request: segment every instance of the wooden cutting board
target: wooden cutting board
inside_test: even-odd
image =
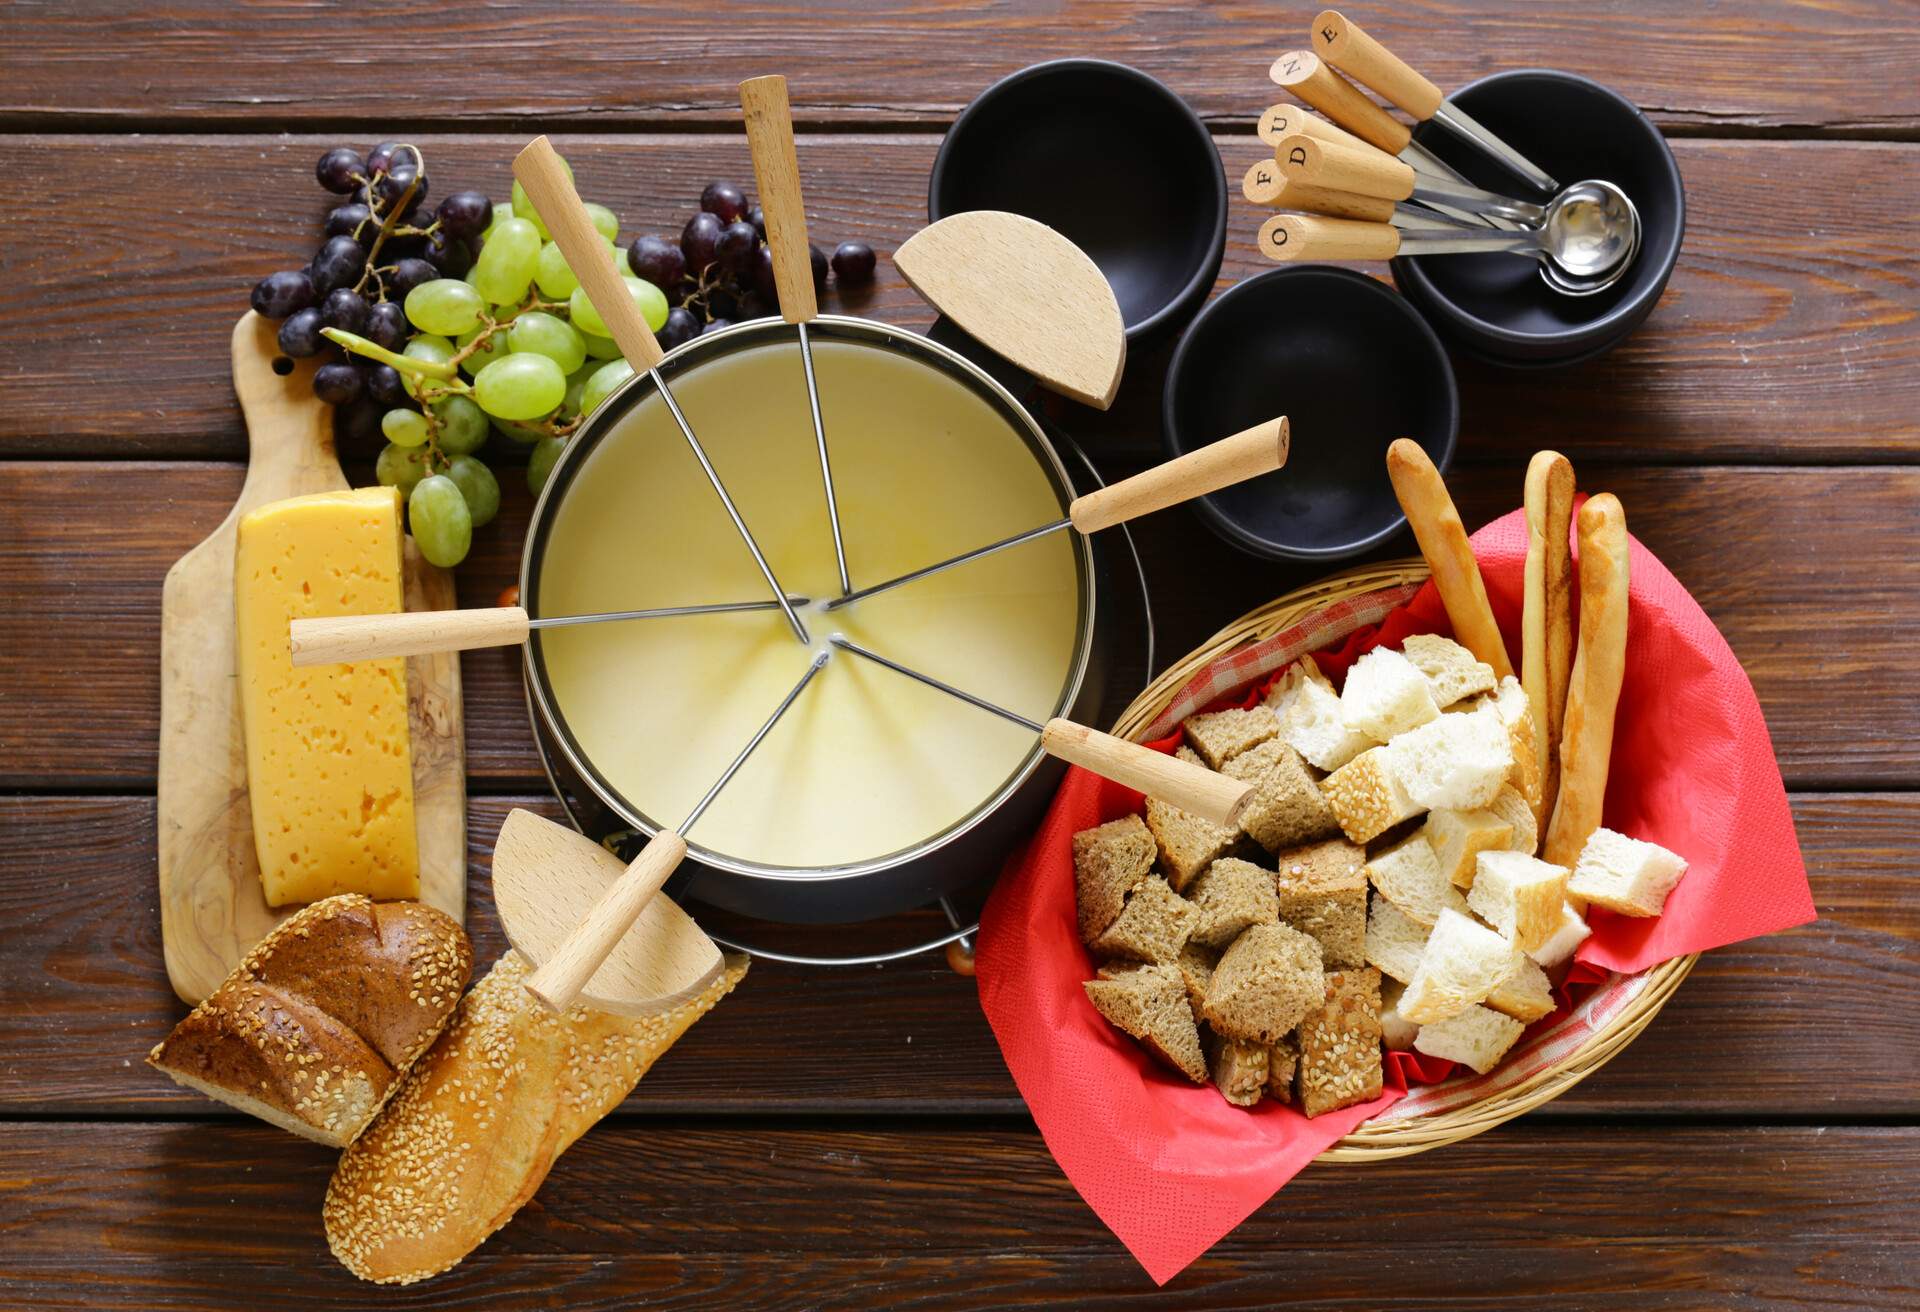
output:
[[[175,563],[166,576],[162,604],[161,719],[158,766],[158,873],[165,957],[171,982],[181,999],[196,1004],[211,992],[260,938],[297,907],[270,909],[263,898],[253,840],[237,675],[233,582],[237,527],[241,516],[260,505],[293,496],[348,487],[332,446],[332,410],[311,394],[312,362],[299,362],[284,376],[275,371],[277,324],[250,312],[237,323],[232,338],[232,377],[249,433],[249,467],[237,504],[210,536]],[[411,745],[423,900],[463,920],[465,885],[464,739],[458,655],[447,653],[408,660]],[[452,576],[424,561],[408,538],[405,561],[405,593],[408,610],[448,609],[456,605]]]

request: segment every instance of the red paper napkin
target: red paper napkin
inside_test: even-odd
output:
[[[1037,1125],[1068,1178],[1159,1284],[1177,1274],[1346,1132],[1405,1096],[1409,1086],[1447,1079],[1452,1065],[1408,1054],[1388,1053],[1385,1090],[1374,1102],[1308,1120],[1291,1106],[1266,1101],[1249,1112],[1171,1072],[1095,1013],[1081,986],[1095,966],[1076,934],[1071,834],[1141,807],[1139,795],[1076,768],[1070,770],[1038,834],[1004,874],[983,913],[976,963],[981,1003]],[[1689,860],[1689,871],[1656,920],[1640,920],[1592,911],[1593,934],[1578,954],[1580,979],[1609,980],[1622,995],[1636,984],[1608,972],[1636,973],[1667,959],[1809,922],[1815,915],[1782,781],[1752,686],[1712,622],[1667,570],[1636,541],[1631,545],[1629,647],[1605,810],[1607,826],[1670,848]],[[1204,670],[1170,710],[1165,731],[1192,709],[1248,701],[1302,651],[1312,650],[1336,682],[1361,652],[1416,632],[1450,631],[1431,583],[1413,594],[1387,593],[1381,605],[1350,602]],[[1472,540],[1496,617],[1511,646],[1518,631],[1526,542],[1524,516],[1515,512],[1481,530]],[[1574,1015],[1563,1010],[1537,1024],[1490,1082],[1534,1052],[1543,1058],[1581,1040],[1595,1008],[1610,1001],[1605,987]],[[1475,1091],[1456,1080],[1434,1094]],[[1175,734],[1153,745],[1171,751]]]

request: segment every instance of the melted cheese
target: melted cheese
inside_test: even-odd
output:
[[[243,516],[238,528],[235,587],[238,666],[254,838],[266,900],[273,907],[354,891],[379,899],[416,898],[419,893],[405,662],[397,659],[294,669],[289,652],[290,619],[400,611],[404,606],[399,492],[389,487],[308,495],[272,503]]]

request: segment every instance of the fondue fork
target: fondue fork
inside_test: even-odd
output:
[[[818,313],[786,79],[778,74],[745,80],[739,88],[781,313],[797,330],[842,596],[850,593],[851,588],[810,342],[809,323]]]
[[[565,1011],[582,992],[608,956],[687,855],[686,835],[832,656],[831,648],[816,653],[806,670],[778,706],[676,828],[660,830],[545,962],[541,963],[524,985],[531,994],[554,1011]]]
[[[828,638],[832,645],[1034,732],[1047,754],[1230,828],[1237,825],[1253,793],[1253,786],[1168,754],[1057,717],[1042,723],[865,648],[837,632]]]
[[[1139,474],[1073,500],[1063,518],[847,594],[823,604],[827,611],[934,575],[1006,549],[1070,528],[1089,534],[1275,470],[1285,465],[1290,445],[1290,425],[1283,415],[1181,456]]]
[[[530,142],[514,160],[514,173],[627,361],[638,372],[647,373],[764,577],[800,643],[812,641],[806,629],[658,369],[664,354],[614,266],[612,249],[594,227],[562,163],[544,134]]]

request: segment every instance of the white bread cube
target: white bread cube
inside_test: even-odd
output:
[[[1512,830],[1505,849],[1535,856],[1539,846],[1539,835],[1537,821],[1528,799],[1510,782],[1503,787],[1486,809],[1510,826]]]
[[[1525,952],[1537,949],[1549,939],[1559,927],[1567,890],[1568,869],[1519,853],[1504,851],[1482,851],[1477,858],[1477,875],[1468,896],[1469,907]]]
[[[1364,951],[1366,962],[1380,970],[1382,974],[1403,984],[1414,976],[1426,943],[1430,928],[1409,918],[1386,899],[1376,896],[1370,902],[1365,936]]]
[[[1405,1018],[1423,1026],[1457,1016],[1468,1007],[1486,999],[1515,968],[1521,954],[1507,939],[1464,915],[1449,910],[1443,911],[1431,933],[1401,1000],[1400,1011]]]
[[[1530,1023],[1550,1013],[1554,1006],[1551,983],[1540,966],[1523,956],[1514,972],[1502,980],[1486,1000],[1485,1005],[1524,1023]]]
[[[1414,1040],[1414,1048],[1421,1053],[1462,1063],[1483,1075],[1492,1070],[1520,1036],[1525,1027],[1519,1022],[1486,1007],[1473,1006],[1442,1022],[1423,1024]]]
[[[1655,844],[1635,839],[1602,827],[1595,830],[1579,854],[1567,890],[1569,894],[1631,917],[1651,917],[1661,913],[1667,896],[1686,873],[1687,863],[1678,855]]]
[[[1410,919],[1429,927],[1436,921],[1441,910],[1448,908],[1464,913],[1469,909],[1466,898],[1444,875],[1428,844],[1416,833],[1383,850],[1367,863],[1368,878],[1378,893]]]
[[[1361,656],[1349,670],[1340,701],[1346,726],[1382,743],[1440,716],[1426,679],[1403,654],[1388,649],[1378,648]]]
[[[1563,903],[1558,924],[1554,932],[1545,943],[1527,954],[1542,967],[1553,968],[1568,960],[1591,932],[1585,920],[1571,904]]]
[[[1471,810],[1485,807],[1496,797],[1514,764],[1508,731],[1492,708],[1483,708],[1472,713],[1443,715],[1395,738],[1388,747],[1408,795],[1424,809]]]
[[[1269,689],[1262,703],[1274,713],[1284,730],[1291,707],[1303,684],[1310,681],[1318,681],[1329,691],[1331,686],[1311,656],[1303,656],[1287,668]]]
[[[1410,798],[1387,746],[1368,749],[1319,783],[1343,831],[1352,842],[1364,844],[1401,821],[1417,816],[1424,808]]]
[[[1496,687],[1497,679],[1493,667],[1475,658],[1470,651],[1455,641],[1436,635],[1411,635],[1402,644],[1403,653],[1427,680],[1435,704],[1443,709],[1467,697],[1491,691]]]
[[[1399,1012],[1398,1005],[1405,986],[1396,980],[1383,980],[1380,1020],[1383,1045],[1390,1050],[1404,1051],[1412,1048],[1420,1027],[1405,1019]]]
[[[1288,710],[1283,735],[1290,746],[1311,764],[1324,771],[1337,770],[1374,745],[1374,740],[1349,728],[1342,717],[1341,699],[1323,679],[1308,678],[1297,687]]]
[[[1436,868],[1456,888],[1470,888],[1477,872],[1476,857],[1483,851],[1506,849],[1513,830],[1511,825],[1488,809],[1465,811],[1442,809],[1430,813],[1418,833],[1434,856]]]
[[[1540,804],[1543,784],[1542,765],[1538,758],[1531,703],[1517,678],[1509,676],[1501,681],[1494,695],[1485,702],[1507,727],[1513,760],[1507,781],[1532,805]]]

